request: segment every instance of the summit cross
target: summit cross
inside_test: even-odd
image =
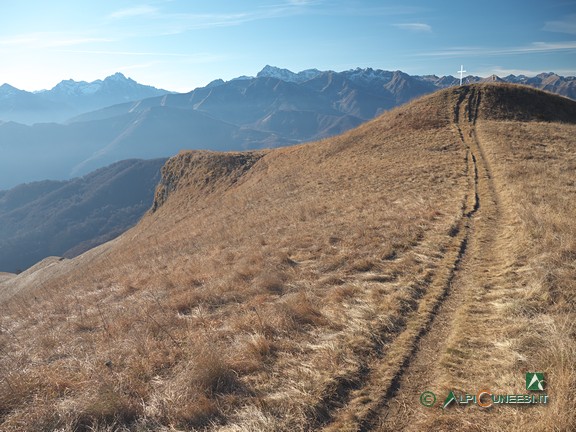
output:
[[[463,65],[461,65],[461,68],[459,72],[458,70],[458,72],[460,76],[460,86],[462,86],[463,75],[466,71],[463,69]]]

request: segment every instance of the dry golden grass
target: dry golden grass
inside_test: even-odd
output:
[[[544,371],[551,404],[543,407],[502,406],[486,411],[457,409],[435,414],[424,413],[412,430],[434,429],[571,431],[576,429],[576,409],[574,395],[576,391],[575,288],[576,215],[574,174],[576,166],[576,106],[570,101],[514,87],[482,87],[482,99],[476,132],[486,171],[483,178],[485,194],[479,213],[482,220],[476,221],[476,244],[472,244],[472,257],[466,264],[460,283],[465,291],[463,305],[458,311],[449,331],[449,340],[436,375],[435,386],[443,398],[450,389],[473,394],[483,387],[497,393],[524,394],[524,372]],[[502,89],[509,98],[494,103]],[[522,121],[496,120],[519,117]]]
[[[480,124],[480,139],[490,143],[490,155],[495,177],[502,180],[502,205],[508,209],[514,221],[506,246],[511,250],[506,277],[508,281],[505,292],[496,292],[487,297],[495,307],[488,318],[500,323],[492,343],[502,351],[497,358],[505,362],[501,371],[499,363],[493,363],[501,377],[516,372],[516,379],[522,386],[521,371],[545,371],[551,405],[545,409],[534,409],[525,414],[516,410],[508,414],[513,420],[508,426],[500,425],[500,430],[547,430],[568,431],[576,429],[576,337],[576,186],[573,179],[576,168],[576,125],[556,123],[520,123],[492,121]]]
[[[461,223],[470,204],[470,158],[455,133],[453,121],[454,90],[429,96],[391,112],[340,137],[305,145],[254,153],[185,152],[167,162],[153,212],[117,240],[76,259],[56,264],[59,269],[0,305],[0,430],[270,430],[306,430],[358,422],[346,410],[361,416],[361,406],[378,406],[378,387],[367,385],[382,378],[381,390],[410,355],[416,355],[412,347],[441,300],[465,231]],[[574,194],[574,125],[508,122],[489,120],[478,123],[479,140],[490,145],[486,152],[507,218],[518,232],[507,255],[516,276],[527,283],[494,298],[494,318],[509,320],[511,316],[530,317],[543,325],[536,330],[530,321],[502,326],[493,341],[503,346],[501,357],[538,347],[529,363],[505,364],[504,375],[530,367],[547,370],[551,395],[568,398],[574,381],[573,346],[561,330],[572,331],[574,267],[574,201],[559,200],[564,193]],[[454,346],[471,336],[461,327],[449,339]],[[574,420],[554,404],[546,415],[560,415],[567,426]],[[539,134],[557,137],[541,149],[533,139]],[[474,378],[464,361],[459,374],[465,384]],[[530,414],[518,413],[520,423],[534,421]],[[469,300],[462,314],[474,305]]]

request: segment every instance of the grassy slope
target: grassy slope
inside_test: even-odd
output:
[[[481,382],[479,376],[484,371],[484,381],[496,391],[524,393],[523,373],[529,371],[545,371],[551,403],[549,407],[528,409],[517,407],[504,408],[486,427],[492,430],[548,430],[567,431],[576,429],[576,403],[573,396],[576,389],[576,329],[575,325],[576,259],[576,189],[574,179],[576,164],[576,106],[565,99],[554,98],[554,103],[547,103],[542,94],[516,91],[507,100],[506,114],[494,110],[491,99],[495,97],[493,89],[486,89],[485,94],[484,119],[477,126],[478,137],[484,146],[506,223],[501,227],[500,256],[505,256],[496,264],[497,273],[469,303],[466,310],[477,317],[474,321],[462,315],[459,330],[454,330],[452,343],[471,355],[460,365],[464,371],[475,371],[466,377],[470,388],[470,381]],[[511,121],[521,105],[530,116],[531,122]],[[485,339],[479,348],[470,349],[473,345],[470,341]],[[476,422],[481,425],[485,420],[477,413]],[[459,357],[456,350],[446,357]],[[490,335],[490,345],[485,342],[486,335]]]
[[[445,312],[437,317],[438,324],[428,340],[423,341],[413,367],[409,369],[402,384],[413,392],[401,389],[381,430],[573,430],[576,424],[572,394],[576,388],[574,328],[574,263],[575,233],[573,196],[575,192],[572,176],[576,156],[574,152],[576,120],[576,106],[567,100],[512,86],[478,86],[476,93],[478,115],[476,121],[459,122],[465,142],[477,157],[479,207],[470,224],[471,237],[460,269],[456,274]],[[499,406],[484,410],[475,405],[441,410],[441,404],[450,390],[474,395],[483,388],[497,394],[525,394],[524,372],[543,371],[546,375],[550,405],[545,407]],[[414,403],[420,391],[434,390],[440,400],[433,410]],[[468,116],[469,108],[464,106],[459,117]]]
[[[380,379],[383,393],[393,386],[395,373],[413,352],[411,345],[441,300],[458,252],[463,214],[471,204],[470,161],[452,125],[456,92],[450,89],[397,109],[342,136],[312,144],[249,154],[184,153],[169,161],[164,170],[164,183],[157,193],[157,209],[117,240],[77,259],[60,263],[59,272],[35,285],[34,296],[24,292],[0,305],[0,428],[4,430],[113,428],[122,427],[151,431],[171,427],[182,429],[209,427],[225,430],[296,430],[356,424],[363,415],[362,404],[370,407],[378,397],[370,383]],[[569,397],[573,379],[573,365],[560,362],[575,358],[568,338],[557,328],[571,316],[573,298],[565,297],[575,269],[565,264],[573,252],[574,209],[557,197],[574,190],[567,167],[574,164],[573,125],[478,121],[478,139],[491,146],[485,151],[510,219],[522,230],[511,246],[511,265],[526,283],[514,296],[493,293],[506,306],[493,309],[493,317],[504,319],[530,311],[547,324],[527,342],[520,327],[501,326],[496,340],[483,338],[487,345],[497,342],[522,356],[534,341],[540,342],[532,367],[546,360],[558,400]],[[482,361],[489,348],[459,361],[461,385],[474,384],[475,361]],[[553,158],[526,158],[526,147],[543,152],[534,142],[541,133]],[[414,418],[416,423],[446,421],[454,426],[468,420],[456,414],[447,418],[428,414]],[[455,327],[448,343],[456,345],[470,337],[463,326]],[[542,179],[542,164],[552,171],[542,195],[534,188]],[[574,419],[555,404],[545,415],[559,413],[566,425]],[[554,363],[548,353],[559,344],[568,351]],[[502,361],[503,373],[517,373],[518,365]],[[451,378],[439,371],[437,385],[449,385]],[[515,412],[520,421],[532,421],[531,413]],[[550,220],[548,209],[558,206],[558,219]],[[496,411],[491,417],[497,426],[504,417]],[[511,351],[501,350],[501,358],[508,359]],[[500,139],[509,130],[514,139]]]

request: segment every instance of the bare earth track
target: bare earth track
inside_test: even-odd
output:
[[[419,430],[429,409],[415,402],[422,392],[429,389],[437,389],[435,381],[441,374],[437,367],[441,365],[442,354],[449,351],[450,334],[458,325],[458,318],[467,314],[467,309],[474,296],[482,287],[490,273],[503,274],[499,264],[506,261],[499,254],[506,250],[499,240],[502,236],[498,229],[506,225],[498,200],[497,189],[480,143],[476,135],[475,127],[480,101],[480,90],[473,88],[464,88],[455,110],[455,125],[463,145],[467,148],[473,161],[475,200],[474,208],[467,214],[465,223],[466,235],[463,241],[463,252],[462,261],[455,268],[454,278],[447,289],[447,296],[434,317],[429,330],[420,341],[415,353],[403,375],[398,393],[390,400],[379,430]],[[438,395],[440,405],[447,392]]]
[[[348,397],[348,402],[336,410],[324,429],[329,431],[344,430],[364,431],[379,430],[420,430],[419,421],[426,419],[427,409],[418,404],[418,397],[423,391],[434,387],[434,378],[440,376],[440,372],[435,372],[435,367],[440,364],[442,354],[448,349],[446,345],[458,314],[462,312],[482,276],[474,272],[486,273],[503,261],[493,251],[503,250],[498,243],[499,234],[498,229],[503,223],[495,186],[480,143],[476,136],[475,128],[480,102],[480,89],[463,87],[454,108],[454,125],[455,135],[467,152],[466,160],[469,185],[468,192],[463,198],[462,215],[458,225],[453,228],[453,240],[439,269],[428,282],[428,289],[417,309],[410,314],[404,329],[382,355],[378,355],[362,369],[362,383],[352,383],[357,386]],[[388,366],[399,362],[388,361],[388,357],[398,358],[402,359],[394,369]]]

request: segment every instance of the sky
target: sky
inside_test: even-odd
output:
[[[369,0],[210,0],[0,0],[0,81],[28,91],[51,88],[63,79],[93,81],[120,72],[142,83],[174,91],[186,92],[218,78],[226,80],[243,75],[253,76],[267,64],[298,72],[310,68],[340,71],[359,67],[403,71],[413,75],[456,75],[462,64],[468,74],[481,76],[519,74],[531,76],[552,71],[564,76],[576,76],[576,1],[558,0],[487,0],[479,1],[405,0],[401,1]]]

